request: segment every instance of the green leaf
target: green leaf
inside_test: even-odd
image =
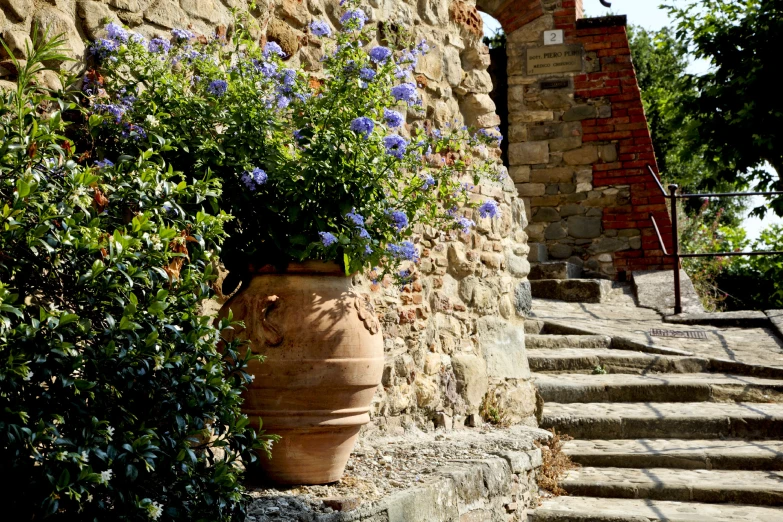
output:
[[[78,321],[79,317],[78,315],[74,314],[69,314],[68,313],[61,315],[59,318],[59,322],[58,327],[61,327],[68,324]]]

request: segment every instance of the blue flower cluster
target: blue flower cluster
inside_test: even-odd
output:
[[[101,160],[95,161],[94,165],[97,167],[102,169],[105,168],[113,167],[115,163],[107,159],[103,159],[105,160]]]
[[[413,83],[404,83],[399,85],[392,87],[391,92],[392,96],[399,102],[400,101],[408,103],[410,105],[414,104],[417,100],[416,87]]]
[[[127,42],[129,37],[129,33],[123,27],[116,23],[112,22],[107,24],[106,28],[109,39],[110,39],[116,42]]]
[[[368,82],[373,80],[376,76],[376,71],[372,69],[368,68],[364,68],[360,69],[359,74],[360,78],[365,81]]]
[[[350,125],[350,130],[363,135],[367,139],[373,131],[375,125],[372,119],[365,117],[358,117],[353,120]]]
[[[224,80],[220,79],[212,80],[207,87],[207,92],[214,95],[219,97],[223,96],[226,92],[228,87],[228,83]]]
[[[329,27],[325,22],[321,21],[313,21],[310,25],[310,29],[315,36],[322,37],[331,35],[331,31]]]
[[[281,57],[285,57],[286,53],[282,49],[278,43],[271,41],[265,44],[263,50],[263,56],[268,59],[273,54],[277,55]]]
[[[242,177],[242,181],[249,190],[254,191],[260,186],[266,183],[268,179],[267,173],[263,170],[257,167],[252,169],[252,171],[246,171]]]
[[[340,19],[340,21],[345,31],[361,30],[364,26],[367,20],[366,14],[360,9],[350,10],[345,12]]]
[[[381,46],[377,46],[372,49],[369,52],[370,59],[375,63],[382,64],[386,63],[386,62],[392,54],[392,52],[389,48]]]
[[[174,38],[178,41],[187,41],[195,38],[195,34],[189,30],[174,28],[171,32]]]
[[[354,208],[352,211],[346,214],[346,217],[356,225],[361,227],[365,225],[365,221],[364,217],[359,214],[356,213]]]
[[[387,212],[393,223],[393,224],[398,231],[401,231],[408,226],[408,219],[407,215],[403,212],[398,210]]]
[[[398,159],[402,159],[406,151],[407,145],[407,141],[399,135],[394,134],[384,137],[384,144],[386,149],[386,153]]]
[[[470,228],[476,225],[474,221],[465,217],[459,217],[455,219],[457,226],[461,229],[462,233],[467,234],[470,232]]]
[[[337,237],[333,234],[329,232],[319,232],[321,239],[322,244],[326,247],[330,247],[332,245],[337,242]]]
[[[151,40],[148,45],[148,51],[152,53],[160,53],[164,54],[169,52],[171,48],[170,42],[162,38],[156,37]]]
[[[388,109],[384,109],[384,120],[390,128],[395,128],[399,127],[403,124],[404,120],[403,115],[398,112]]]
[[[419,258],[417,250],[414,244],[410,241],[404,241],[399,244],[391,244],[387,245],[387,250],[395,259],[400,260],[418,261]]]
[[[479,213],[482,218],[490,217],[491,218],[497,218],[500,214],[500,210],[495,200],[486,200],[478,209]]]

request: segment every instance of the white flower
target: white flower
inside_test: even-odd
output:
[[[161,516],[162,512],[162,505],[157,502],[153,502],[147,506],[150,518],[153,520],[157,520]]]
[[[93,501],[93,497],[91,493],[87,496],[86,500],[88,503]]]
[[[148,127],[153,128],[157,127],[159,125],[159,121],[152,115],[147,115],[145,119],[146,122]]]
[[[33,375],[33,372],[30,370],[29,369],[23,378],[24,381],[30,381]]]
[[[108,484],[109,481],[112,477],[113,471],[111,470],[106,470],[101,472],[100,482],[103,484]]]
[[[107,426],[106,431],[108,435],[107,439],[110,440],[112,440],[114,433],[114,428],[110,426]]]
[[[84,463],[89,462],[89,456],[86,450],[81,453],[81,457]]]

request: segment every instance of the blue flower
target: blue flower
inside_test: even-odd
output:
[[[398,245],[396,244],[391,244],[387,245],[387,251],[396,259],[401,260],[418,261],[418,253],[414,244],[410,241],[404,241]]]
[[[151,40],[148,45],[148,51],[152,53],[168,53],[171,48],[170,42],[164,39],[156,37]]]
[[[277,64],[270,62],[262,62],[254,61],[255,68],[263,75],[267,77],[272,77],[276,75],[278,70]]]
[[[171,32],[175,39],[179,41],[186,41],[191,39],[195,37],[194,33],[188,30],[175,28]]]
[[[267,173],[263,170],[255,166],[251,171],[245,171],[241,177],[242,181],[249,190],[254,191],[261,185],[265,184],[268,179]]]
[[[214,80],[208,85],[207,90],[209,93],[215,95],[219,97],[224,95],[227,90],[228,85],[226,81],[221,79]]]
[[[408,70],[414,69],[418,62],[418,58],[415,54],[411,52],[406,50],[400,57],[397,61],[397,65],[405,65]]]
[[[367,20],[366,14],[360,9],[350,10],[343,14],[340,20],[340,22],[346,30],[352,31],[353,30],[361,30]]]
[[[475,222],[465,217],[460,217],[455,220],[458,226],[462,231],[462,233],[467,234],[469,233],[472,226],[475,226]]]
[[[404,230],[403,229],[408,226],[408,220],[407,216],[404,212],[396,210],[398,211],[392,211],[387,213],[390,217],[394,225],[398,231]]]
[[[361,69],[360,70],[359,75],[361,79],[367,81],[371,81],[375,78],[376,74],[377,74],[375,70],[368,68],[363,68]]]
[[[366,255],[370,255],[373,253],[373,249],[368,245],[365,245],[365,253]]]
[[[350,125],[350,130],[364,135],[366,140],[372,132],[374,128],[374,122],[370,118],[366,117],[358,117],[353,120]]]
[[[321,21],[314,21],[310,24],[310,28],[313,34],[320,37],[327,36],[331,36],[331,31],[329,27],[325,22]]]
[[[287,108],[291,101],[289,97],[284,95],[280,95],[277,99],[277,106],[279,109],[283,109]]]
[[[395,134],[384,137],[384,144],[386,148],[386,153],[390,155],[399,159],[402,159],[406,151],[407,145],[408,144],[406,140],[400,136]]]
[[[106,168],[113,167],[115,163],[107,159],[103,159],[105,160],[99,160],[94,163],[96,167],[101,168]]]
[[[411,83],[403,83],[392,88],[391,91],[392,96],[398,101],[403,101],[411,104],[416,101],[416,86]]]
[[[263,54],[264,58],[269,58],[273,54],[277,55],[281,57],[285,57],[286,53],[282,49],[279,44],[273,41],[265,43],[263,50]]]
[[[371,239],[371,237],[366,229],[362,228],[360,228],[359,237],[363,239]]]
[[[298,129],[293,131],[293,137],[298,141],[300,141],[303,137],[301,131],[301,129]]]
[[[112,22],[108,24],[107,23],[106,28],[109,38],[115,41],[120,42],[127,42],[129,35],[127,31],[123,27],[116,23]]]
[[[94,42],[90,48],[90,52],[94,55],[100,58],[105,58],[115,51],[120,47],[119,43],[113,40],[105,39],[99,39]]]
[[[280,80],[284,86],[290,87],[295,83],[296,75],[296,71],[290,68],[282,69],[280,76]]]
[[[365,221],[364,217],[359,214],[356,213],[354,208],[353,210],[345,215],[345,217],[352,221],[354,224],[360,227],[364,226],[365,222]]]
[[[377,46],[370,50],[369,55],[372,61],[380,64],[384,64],[392,54],[391,50],[385,47],[381,46]]]
[[[430,48],[425,39],[422,39],[416,47],[417,51],[422,55],[427,53],[430,49]]]
[[[256,167],[251,172],[254,180],[256,184],[261,185],[267,183],[268,176],[266,172],[260,168]]]
[[[337,242],[337,237],[332,234],[333,233],[327,232],[319,232],[321,239],[322,244],[323,243],[324,247],[328,247],[332,245]]]
[[[388,109],[384,109],[384,119],[387,125],[391,128],[395,128],[400,126],[404,121],[404,117],[398,112]]]
[[[435,180],[434,179],[431,175],[429,175],[423,180],[424,182],[422,188],[427,189],[428,189],[436,184]]]
[[[482,218],[490,217],[491,218],[497,218],[500,214],[500,210],[497,204],[494,200],[486,200],[478,209],[479,213]]]
[[[126,111],[126,109],[124,106],[115,104],[96,104],[94,107],[97,111],[106,112],[114,116],[115,123],[119,124],[121,122],[122,118]]]

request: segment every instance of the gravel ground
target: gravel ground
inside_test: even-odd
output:
[[[248,509],[248,522],[287,521],[311,521],[316,516],[339,511],[347,511],[370,504],[396,492],[413,487],[427,479],[450,461],[489,458],[502,451],[524,451],[534,448],[534,441],[547,436],[548,432],[534,428],[519,426],[503,429],[486,426],[481,428],[465,429],[446,432],[442,430],[426,433],[414,428],[407,431],[405,435],[387,436],[371,433],[361,438],[348,462],[343,480],[326,485],[284,488],[262,487],[252,488],[251,494],[255,499]]]

